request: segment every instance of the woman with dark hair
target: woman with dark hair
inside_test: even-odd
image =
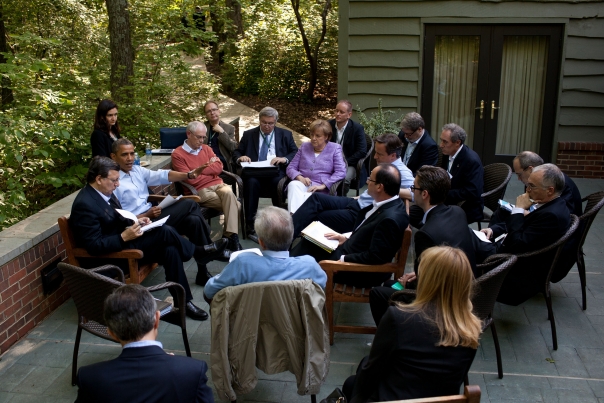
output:
[[[348,378],[344,384],[343,391],[350,403],[377,402],[451,395],[458,394],[461,386],[475,356],[481,331],[481,322],[472,312],[471,298],[473,282],[473,275],[469,261],[462,250],[446,246],[426,248],[420,259],[416,301],[408,305],[397,303],[389,308],[381,320],[369,355],[362,360],[356,374]]]
[[[111,157],[111,147],[113,142],[121,137],[120,134],[120,128],[118,122],[118,107],[114,102],[108,99],[104,99],[99,104],[96,110],[94,125],[94,130],[91,136],[92,157],[99,156]]]

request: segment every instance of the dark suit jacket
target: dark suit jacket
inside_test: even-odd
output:
[[[359,212],[354,227],[355,229],[348,240],[334,251],[338,256],[345,255],[344,261],[372,265],[377,265],[390,262],[400,248],[404,232],[410,222],[406,211],[404,202],[399,198],[383,205],[364,222],[366,213],[373,208],[372,204]]]
[[[430,136],[428,131],[424,129],[424,134],[413,151],[407,164],[406,165],[412,172],[415,177],[416,172],[421,166],[426,165],[436,166],[438,159],[438,147],[435,141]],[[405,139],[404,132],[400,130],[398,137],[402,140],[403,146],[401,157],[405,155],[409,142]]]
[[[570,214],[563,198],[558,197],[525,216],[521,214],[510,214],[506,223],[508,234],[497,253],[505,253],[520,254],[541,249],[555,242],[564,235],[570,225]],[[518,305],[543,290],[546,276],[554,256],[555,250],[548,254],[522,259],[513,266],[505,279],[497,300],[503,303],[511,305]]]
[[[367,144],[364,129],[362,125],[349,119],[345,130],[343,136],[342,146],[343,152],[348,164],[348,166],[355,167],[360,159],[364,157],[367,151]],[[335,118],[328,121],[332,128],[332,133],[331,142],[336,142],[337,138],[337,131]]]
[[[260,128],[259,126],[244,132],[238,147],[233,152],[233,161],[235,161],[242,156],[248,156],[253,162],[258,161],[259,153],[259,148]],[[274,134],[276,153],[276,157],[285,157],[289,162],[293,159],[298,150],[293,138],[292,132],[278,127],[274,128],[275,134]],[[280,169],[285,173],[286,164],[280,164]]]
[[[104,156],[110,158],[111,156],[113,140],[111,138],[104,130],[95,129],[91,135],[90,139],[92,151],[92,157],[99,156]],[[121,137],[119,134],[115,136],[119,139]]]
[[[474,245],[471,237],[474,235],[468,227],[464,211],[459,206],[447,206],[443,204],[434,207],[427,215],[426,222],[414,236],[415,251],[416,255],[415,264],[415,272],[417,273],[419,258],[422,252],[431,247],[435,246],[446,245],[462,249],[465,253],[471,265],[475,277],[479,277],[480,273],[477,271]]]
[[[362,361],[356,375],[351,403],[363,403],[368,401],[379,402],[450,395],[458,394],[465,375],[469,369],[477,351],[468,347],[447,347],[437,346],[440,336],[438,330],[432,321],[428,321],[419,314],[403,312],[395,307],[389,307],[379,324],[368,359]]]
[[[479,156],[471,149],[464,145],[455,159],[450,171],[452,176],[451,183],[451,188],[445,201],[446,205],[456,205],[463,201],[462,209],[465,211],[468,223],[479,221],[483,218],[483,210],[484,206],[481,196],[483,192],[483,176],[484,170]],[[441,167],[447,170],[450,157],[443,155]]]
[[[98,255],[120,251],[126,246],[120,235],[126,227],[132,225],[132,221],[127,219],[122,216],[100,196],[96,190],[87,184],[78,194],[73,202],[69,224],[74,234],[74,238],[78,241],[78,245],[85,248],[92,255]]]
[[[177,402],[188,403],[193,402],[213,403],[213,394],[207,383],[207,363],[188,357],[169,355],[156,345],[144,347],[123,349],[119,357],[112,360],[81,367],[78,372],[78,396],[76,402],[90,403],[94,402],[135,403],[164,402],[168,403]]]

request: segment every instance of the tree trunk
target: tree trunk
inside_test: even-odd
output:
[[[131,31],[129,17],[128,4],[127,0],[106,0],[107,9],[109,20],[110,51],[111,53],[111,92],[113,100],[118,103],[122,99],[126,99],[129,91],[126,89],[130,84],[130,79],[133,74],[134,53],[131,38]]]
[[[0,104],[4,106],[12,103],[14,99],[13,96],[10,79],[6,77],[2,77],[1,82],[1,100]],[[1,6],[0,2],[0,52],[4,53],[9,51],[8,44],[7,44],[5,27],[3,19],[3,15]],[[5,57],[0,53],[0,63],[6,63],[7,61]]]
[[[312,50],[305,32],[299,9],[300,7],[300,0],[290,0],[295,14],[299,30],[300,31],[306,55],[310,66],[309,83],[309,87],[307,90],[307,96],[309,100],[314,101],[314,92],[317,84],[318,64],[318,56],[320,47],[325,38],[327,25],[327,15],[331,7],[331,0],[325,0],[323,10],[321,15],[322,21],[322,29],[321,36]]]
[[[228,14],[233,24],[234,30],[235,35],[233,35],[233,39],[237,40],[237,36],[243,37],[244,35],[242,18],[241,9],[241,4],[239,0],[225,0],[225,3],[229,10]]]

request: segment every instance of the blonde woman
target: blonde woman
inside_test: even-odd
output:
[[[457,394],[475,356],[481,330],[481,322],[472,312],[471,296],[473,276],[470,264],[464,252],[451,246],[431,247],[422,253],[419,268],[417,296],[414,302],[408,305],[398,304],[389,308],[381,320],[369,355],[361,361],[356,375],[349,377],[344,384],[343,391],[350,403],[389,401]]]

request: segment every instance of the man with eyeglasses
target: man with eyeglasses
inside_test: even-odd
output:
[[[207,101],[204,106],[204,110],[207,120],[205,124],[207,131],[207,137],[204,143],[209,145],[212,149],[214,153],[221,161],[224,169],[230,172],[234,172],[232,165],[232,153],[237,148],[237,144],[235,136],[235,127],[221,120],[221,111],[217,103],[213,101]]]
[[[120,183],[120,167],[116,162],[106,157],[98,156],[92,159],[86,177],[88,183],[78,194],[73,202],[69,223],[77,243],[93,256],[98,256],[127,249],[139,249],[143,251],[145,261],[163,264],[166,280],[180,284],[184,288],[186,299],[186,314],[194,320],[207,320],[208,314],[193,303],[193,298],[182,263],[194,257],[198,263],[205,264],[209,255],[215,254],[217,250],[209,250],[208,246],[197,246],[183,237],[172,227],[165,224],[145,233],[141,228],[151,222],[148,217],[138,218],[137,223],[125,217],[115,210],[123,207],[113,193]],[[111,261],[91,258],[93,267],[108,263],[115,264],[115,260]]]
[[[401,122],[401,130],[398,135],[403,144],[402,156],[403,162],[412,172],[414,176],[419,168],[425,165],[436,166],[438,159],[438,147],[436,143],[430,136],[427,130],[425,130],[425,124],[421,115],[416,112],[411,112],[406,114]]]
[[[459,206],[448,206],[444,204],[451,182],[448,174],[443,168],[424,165],[419,168],[416,174],[414,184],[410,189],[414,194],[415,203],[424,211],[421,229],[415,233],[414,238],[415,257],[414,272],[404,274],[398,281],[406,288],[415,288],[420,255],[427,249],[435,246],[446,245],[462,249],[468,258],[475,276],[478,277],[481,273],[477,270],[472,230],[467,225],[465,212]],[[370,307],[375,323],[379,326],[379,321],[390,305],[390,296],[396,291],[392,286],[397,279],[385,282],[383,287],[374,287],[370,293]],[[411,298],[406,302],[411,302]]]
[[[258,207],[260,195],[271,197],[273,205],[279,207],[277,188],[279,182],[286,174],[286,167],[296,154],[298,150],[291,131],[276,127],[278,119],[278,111],[271,107],[265,107],[259,113],[259,126],[244,132],[238,148],[233,151],[233,160],[237,163],[248,162],[267,161],[271,164],[280,167],[273,176],[266,177],[260,176],[244,175],[243,179],[244,205],[247,235],[251,241],[258,242],[258,238],[254,230],[254,220]]]
[[[526,182],[526,192],[517,197],[515,206],[505,222],[505,226],[493,226],[482,230],[489,239],[495,239],[501,235],[503,230],[508,233],[502,243],[497,246],[497,253],[520,254],[538,250],[554,243],[564,235],[570,226],[570,213],[567,207],[565,200],[560,197],[565,185],[564,175],[555,164],[543,164],[533,168]],[[553,256],[540,256],[529,258],[521,265],[516,264],[507,275],[500,291],[497,301],[510,305],[518,305],[541,291]]]
[[[187,137],[182,146],[177,147],[172,154],[172,167],[178,172],[189,172],[198,167],[203,168],[200,174],[194,178],[184,180],[196,189],[201,200],[200,205],[223,212],[224,216],[223,238],[227,239],[229,243],[228,249],[232,251],[242,250],[238,236],[239,212],[240,204],[230,185],[224,183],[220,176],[223,170],[223,164],[210,147],[204,144],[207,134],[205,125],[198,121],[194,121],[187,124],[186,133]],[[206,280],[200,281],[205,284]]]

